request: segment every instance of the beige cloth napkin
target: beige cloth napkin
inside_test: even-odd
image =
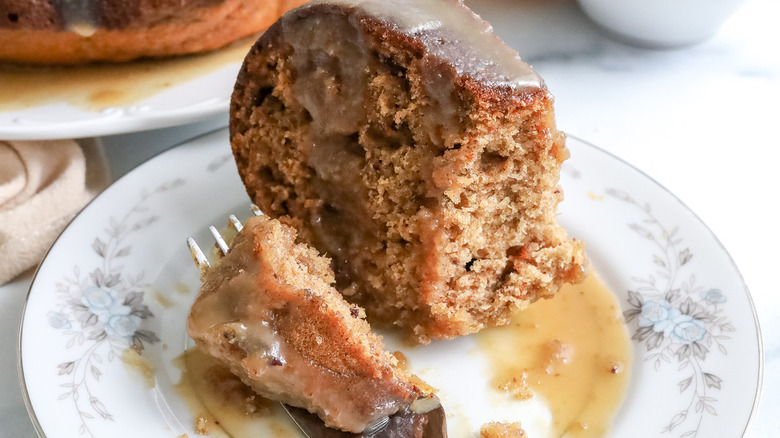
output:
[[[85,140],[78,143],[72,140],[50,141],[0,141],[0,286],[26,270],[38,264],[60,232],[79,211],[101,190],[108,184],[108,172],[101,146],[96,140]]]

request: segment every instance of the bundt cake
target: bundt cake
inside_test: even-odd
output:
[[[306,0],[0,0],[0,60],[28,63],[69,64],[91,61],[124,61],[141,57],[177,55],[219,48],[239,38],[253,34],[267,28],[285,11]]]
[[[247,55],[236,82],[230,109],[230,138],[237,167],[250,198],[271,216],[280,217],[298,229],[302,239],[332,258],[338,288],[348,299],[365,307],[372,323],[387,322],[408,328],[422,343],[434,338],[451,338],[508,322],[513,312],[540,298],[553,296],[562,283],[581,280],[586,262],[583,243],[568,237],[555,218],[562,191],[558,184],[560,165],[568,156],[564,135],[555,128],[552,97],[542,79],[494,34],[490,26],[457,0],[316,0],[286,13],[259,39]]]
[[[380,338],[371,332],[363,310],[346,302],[330,284],[334,279],[329,260],[318,255],[314,249],[295,242],[296,230],[275,220],[262,216],[249,219],[241,231],[234,237],[227,254],[205,272],[201,291],[191,309],[188,321],[188,333],[203,351],[221,361],[248,386],[264,397],[300,407],[320,416],[327,426],[358,433],[377,421],[406,409],[421,393],[405,371],[398,367],[396,358],[384,350]]]

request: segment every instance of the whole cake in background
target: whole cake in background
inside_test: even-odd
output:
[[[92,61],[125,61],[143,57],[154,57],[185,54],[220,48],[242,37],[256,33],[268,27],[285,11],[304,2],[304,0],[0,0],[0,60],[40,64],[71,64]]]
[[[231,104],[230,137],[236,162],[249,196],[269,215],[282,218],[298,229],[301,239],[332,259],[339,291],[350,300],[364,306],[372,322],[402,325],[422,343],[434,338],[451,338],[508,322],[513,313],[536,300],[553,296],[562,283],[582,280],[586,259],[582,243],[569,237],[556,220],[557,205],[564,195],[558,185],[560,165],[568,157],[564,135],[555,128],[552,97],[542,79],[492,32],[491,27],[458,1],[315,0],[285,15],[261,37],[248,54],[237,80]]]

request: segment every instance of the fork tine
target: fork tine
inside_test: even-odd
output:
[[[213,226],[209,226],[209,229],[213,237],[217,244],[222,256],[226,255],[229,249],[229,247],[217,229]]]
[[[234,228],[236,232],[240,232],[242,230],[243,226],[242,224],[234,214],[230,214],[232,215],[229,215],[229,224]]]
[[[210,262],[193,237],[187,237],[187,245],[191,255],[202,275],[202,277],[211,266]],[[209,230],[217,245],[219,251],[219,255],[225,256],[229,250],[229,246],[217,228],[213,226],[209,226]],[[230,214],[228,218],[228,226],[239,232],[243,229],[243,224],[234,214]],[[253,204],[250,207],[256,216],[264,215],[259,208]]]
[[[189,249],[191,255],[202,276],[210,268],[210,264],[204,253],[202,251],[197,244],[194,238],[188,236],[187,241],[187,245]]]

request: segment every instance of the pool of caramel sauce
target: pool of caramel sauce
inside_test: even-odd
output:
[[[238,41],[222,49],[200,54],[153,59],[145,59],[120,63],[101,63],[73,66],[51,66],[15,65],[0,62],[0,111],[18,111],[49,104],[64,103],[82,110],[98,112],[109,107],[129,106],[171,88],[219,69],[233,62],[241,62],[257,36]]]
[[[507,391],[519,398],[540,397],[545,399],[553,416],[553,436],[574,438],[603,437],[608,434],[612,420],[626,394],[632,357],[630,338],[616,297],[595,273],[591,272],[581,284],[565,285],[554,298],[537,302],[515,316],[509,325],[484,331],[478,334],[479,344],[492,363],[492,381],[496,388]]]
[[[182,372],[182,376],[176,387],[177,392],[187,404],[195,419],[195,429],[198,435],[205,435],[214,438],[250,438],[270,436],[282,438],[297,438],[302,435],[278,402],[271,401],[255,394],[226,368],[197,348],[191,348],[177,358],[175,364]]]
[[[565,285],[553,299],[539,301],[516,315],[508,326],[484,330],[476,335],[481,352],[487,356],[492,366],[492,376],[486,376],[498,389],[510,392],[520,398],[543,396],[553,415],[553,436],[574,438],[603,437],[608,434],[612,420],[626,393],[632,354],[629,334],[622,317],[617,299],[595,273],[590,273],[580,285]],[[278,404],[256,396],[236,378],[197,348],[192,348],[180,356],[177,365],[184,374],[176,389],[188,403],[197,420],[197,430],[218,438],[230,437],[237,438],[262,436],[269,430],[282,437],[296,437],[300,435]],[[403,353],[395,352],[403,366],[407,366]]]

